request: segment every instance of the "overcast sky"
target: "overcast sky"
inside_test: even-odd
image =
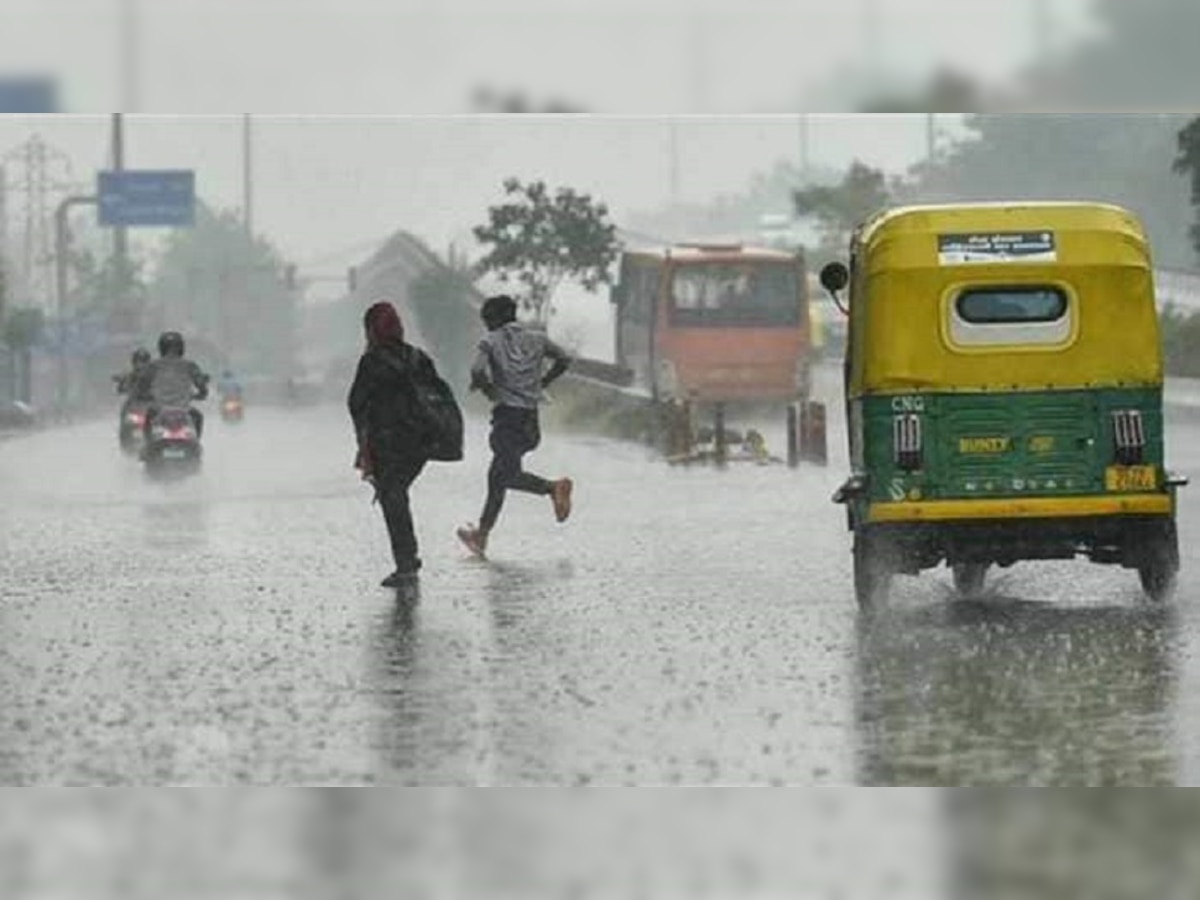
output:
[[[254,208],[256,228],[272,237],[290,257],[304,263],[383,236],[400,227],[414,231],[442,249],[483,219],[487,206],[499,199],[505,177],[540,178],[590,191],[609,203],[617,217],[660,206],[670,198],[670,123],[663,117],[572,117],[550,116],[403,117],[253,116]],[[753,173],[799,155],[800,116],[683,118],[678,125],[680,197],[698,201],[745,188]],[[242,117],[127,116],[127,168],[195,168],[199,195],[219,207],[242,207]],[[898,172],[921,157],[925,148],[924,116],[810,116],[810,152],[813,162],[841,166],[854,158]],[[108,164],[110,116],[9,117],[0,121],[0,155],[36,134],[69,156],[81,188],[90,189],[95,170]]]
[[[842,0],[576,0],[5,0],[0,10],[0,73],[50,72],[58,79],[66,111],[129,109],[172,115],[133,117],[128,128],[127,166],[195,168],[200,195],[221,207],[241,206],[241,124],[234,115],[184,119],[177,114],[263,112],[255,124],[255,224],[301,264],[408,227],[440,248],[470,232],[511,174],[595,191],[618,215],[660,206],[670,197],[669,127],[661,117],[630,118],[628,114],[707,113],[679,127],[680,199],[697,201],[744,188],[753,173],[799,155],[799,118],[763,114],[804,109],[801,99],[875,60],[888,85],[919,77],[940,63],[954,64],[992,83],[1009,78],[1034,55],[1039,33],[1054,49],[1072,45],[1088,32],[1090,0]],[[861,118],[830,114],[811,120],[811,161],[841,168],[856,158],[898,173],[923,156],[926,144],[924,117]],[[107,162],[107,117],[70,116],[48,121],[0,119],[0,155],[37,132],[69,154],[82,183]],[[472,95],[480,87],[525,91],[540,102],[555,99],[624,118],[396,118],[397,113],[458,115],[473,110]],[[136,90],[122,90],[122,9],[136,19]],[[1039,5],[1049,13],[1050,31],[1037,31]]]
[[[373,112],[470,112],[472,92],[481,85],[524,90],[539,98],[559,97],[598,112],[777,112],[798,110],[805,94],[871,55],[891,78],[904,73],[917,77],[944,62],[995,82],[1031,61],[1042,39],[1051,53],[1070,45],[1088,31],[1090,0],[739,0],[730,3],[715,0],[6,0],[0,10],[0,59],[10,71],[49,71],[59,76],[68,111],[232,112],[239,111],[352,113]],[[138,61],[137,90],[122,91],[121,61],[128,54]],[[122,44],[121,9],[133,10],[137,44]]]

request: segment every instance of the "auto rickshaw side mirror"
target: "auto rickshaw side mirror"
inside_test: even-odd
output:
[[[822,286],[828,291],[835,294],[847,286],[849,279],[849,271],[843,263],[835,261],[827,264],[821,269],[819,278]]]

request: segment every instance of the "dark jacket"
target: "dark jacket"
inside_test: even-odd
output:
[[[208,393],[208,377],[194,361],[181,357],[162,357],[148,364],[139,374],[131,392],[132,396],[148,399],[159,407],[187,408],[195,400],[204,400]]]
[[[391,340],[370,348],[361,357],[348,398],[348,405],[360,448],[368,451],[377,474],[385,476],[389,468],[424,456],[414,422],[414,396],[412,379],[423,370],[436,376],[436,369],[430,357],[420,349],[399,340]]]

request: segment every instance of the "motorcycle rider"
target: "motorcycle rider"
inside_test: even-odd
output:
[[[121,416],[123,420],[131,406],[149,402],[150,398],[143,393],[139,393],[140,387],[139,383],[140,375],[152,360],[150,352],[142,347],[138,347],[131,356],[131,367],[129,371],[114,377],[117,384],[117,393],[126,395],[126,399],[122,405]]]
[[[131,355],[130,370],[114,377],[117,384],[117,391],[121,394],[129,394],[143,368],[152,361],[151,353],[143,347],[138,347]]]
[[[207,397],[209,377],[195,362],[185,357],[185,343],[181,333],[170,331],[161,334],[158,341],[160,358],[150,363],[138,376],[138,389],[144,391],[150,398],[150,407],[147,412],[145,431],[148,439],[152,422],[160,410],[167,408],[188,409],[193,421],[198,439],[203,433],[204,417],[200,411],[191,405],[193,400],[203,400]]]
[[[222,400],[230,399],[241,400],[242,396],[242,388],[230,369],[226,368],[221,375],[217,387],[218,393]]]
[[[152,358],[148,350],[139,346],[131,356],[131,369],[119,375],[113,376],[118,394],[126,395],[120,407],[118,422],[119,438],[123,446],[128,446],[132,439],[135,423],[129,422],[129,415],[136,408],[146,408],[151,400],[138,383],[142,372],[151,362]]]

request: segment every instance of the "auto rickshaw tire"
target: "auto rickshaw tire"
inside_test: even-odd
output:
[[[1177,529],[1173,520],[1154,530],[1148,538],[1142,554],[1142,561],[1138,568],[1139,578],[1144,592],[1150,600],[1160,603],[1169,601],[1174,594],[1180,564]]]
[[[854,536],[853,553],[854,584],[857,603],[862,611],[871,611],[886,602],[896,569],[893,549],[890,542],[880,536],[859,530]]]
[[[970,562],[954,564],[951,568],[955,590],[962,599],[972,600],[978,598],[983,591],[989,566],[985,563]]]

